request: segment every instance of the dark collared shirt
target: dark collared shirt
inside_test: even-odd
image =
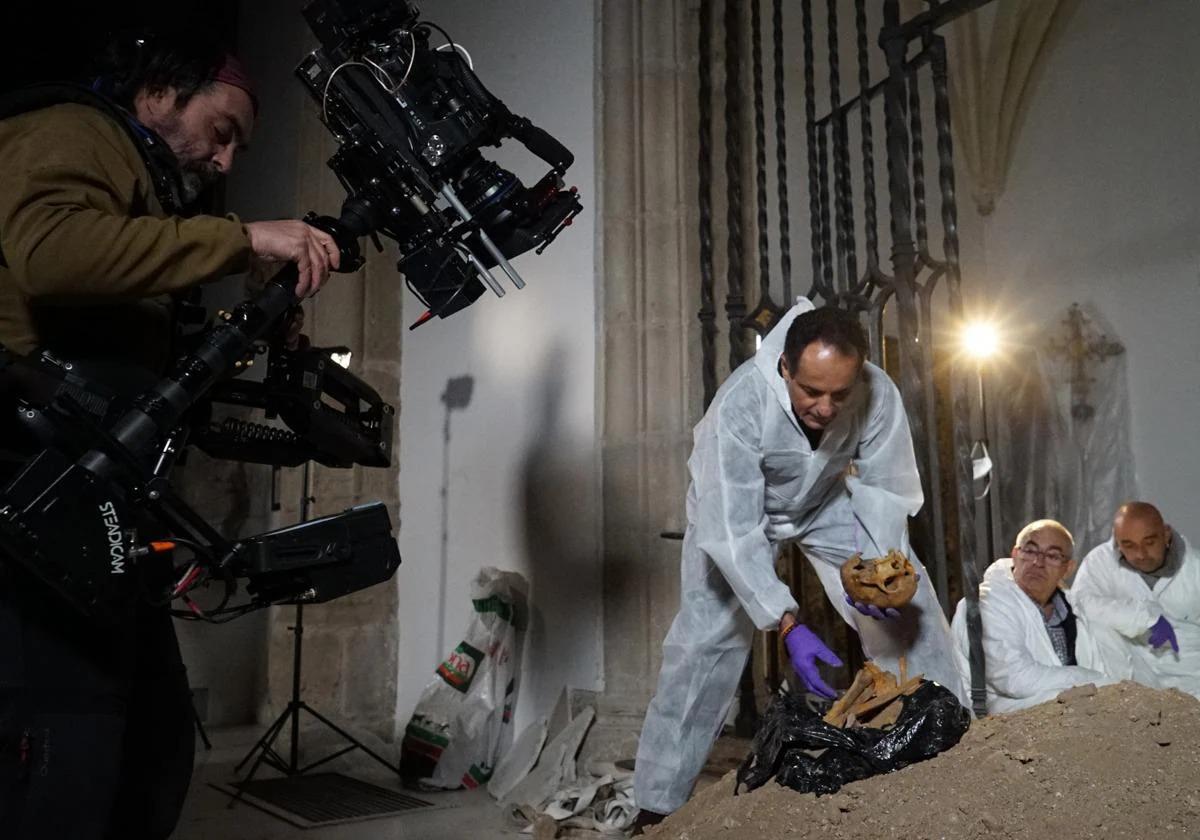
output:
[[[1077,664],[1074,652],[1075,634],[1075,618],[1072,610],[1061,590],[1056,590],[1051,599],[1052,610],[1048,616],[1043,612],[1044,623],[1056,654],[1064,666],[1072,666]]]

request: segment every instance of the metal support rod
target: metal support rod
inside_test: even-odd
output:
[[[700,309],[698,316],[701,326],[701,366],[704,409],[710,404],[717,390],[716,375],[716,323],[713,258],[712,193],[713,166],[712,161],[712,83],[711,79],[712,0],[701,0],[699,14],[698,69],[699,73],[698,108],[699,113],[698,192],[700,264]]]
[[[909,174],[909,135],[905,117],[907,92],[905,62],[907,42],[892,38],[883,44],[889,73],[884,92],[892,246],[892,257],[899,340],[901,390],[906,398],[906,408],[915,435],[919,437],[925,432],[924,425],[922,373],[915,360],[920,315],[917,307],[914,276],[916,251],[911,228],[912,195]],[[899,20],[899,0],[885,0],[884,7],[885,20],[890,24]]]
[[[767,192],[766,138],[760,6],[762,0],[750,0],[751,10],[752,77],[754,112],[756,226],[759,275],[759,302],[755,310],[771,301],[769,247],[769,228]]]
[[[928,254],[928,223],[927,219],[923,127],[921,115],[920,80],[916,73],[907,76],[908,99],[908,108],[910,123],[910,135],[912,158],[912,177],[917,256],[921,260]]]
[[[812,288],[816,289],[824,272],[823,251],[823,229],[821,223],[821,208],[817,180],[823,177],[823,169],[819,168],[815,92],[815,64],[813,42],[811,0],[801,0],[804,77],[804,100],[811,240]]]
[[[880,38],[881,42],[892,39],[909,41],[921,36],[925,32],[935,31],[953,20],[992,2],[992,0],[946,0],[946,2],[936,3],[928,11],[918,14],[902,25],[898,22],[886,24]]]
[[[300,703],[301,668],[303,633],[303,604],[297,604],[293,629],[294,639],[292,685],[292,703],[296,704]],[[307,522],[309,518],[310,502],[312,497],[311,474],[311,461],[305,461],[302,473],[302,496],[300,506],[300,522]],[[299,728],[299,715],[293,715],[291,722],[290,768],[298,768]]]
[[[475,271],[477,275],[497,297],[503,297],[507,293],[491,273],[468,247],[463,245],[455,249],[460,256],[468,262]]]
[[[906,64],[907,42],[892,38],[883,44],[889,75],[884,90],[892,244],[893,281],[897,314],[900,387],[914,440],[924,441],[937,430],[927,428],[926,420],[924,379],[929,373],[919,362],[920,311],[917,304],[916,265],[916,250],[911,227],[912,187],[909,177],[909,136],[906,118],[907,76]],[[928,471],[927,455],[918,446],[917,451],[924,477],[923,486],[927,500],[936,489],[936,479]],[[899,0],[884,0],[885,26],[899,21]],[[929,505],[924,505],[918,516],[924,527],[919,532],[927,538],[933,537]],[[931,552],[928,544],[914,546],[920,556],[929,556]],[[925,340],[932,340],[931,330]]]
[[[925,441],[927,470],[931,491],[925,501],[932,530],[928,548],[929,554],[923,558],[931,573],[935,590],[944,609],[949,608],[948,561],[945,541],[946,523],[943,499],[940,491],[942,471],[940,441],[938,430],[936,383],[932,374],[935,364],[933,341],[927,340],[919,343],[920,358],[927,375],[924,383],[925,393],[926,426],[929,432]],[[932,293],[934,287],[932,283],[921,289],[920,304],[922,321],[927,324],[932,323]]]
[[[986,666],[982,643],[982,622],[978,600],[978,589],[981,571],[976,552],[976,526],[972,487],[973,474],[969,430],[970,407],[967,387],[962,371],[952,371],[951,384],[955,475],[958,516],[960,562],[968,632],[968,653],[971,687],[970,691],[973,710],[978,718],[987,714],[986,685]],[[944,258],[946,266],[950,318],[960,325],[964,318],[958,244],[956,196],[945,40],[938,36],[931,41],[940,192],[942,197],[941,210],[944,235]]]
[[[793,304],[791,270],[790,221],[787,176],[787,158],[783,35],[782,0],[773,0],[773,53],[775,121],[778,205],[779,209],[779,241],[783,304],[785,309]]]
[[[726,186],[727,194],[727,292],[725,309],[729,324],[729,365],[732,372],[747,358],[744,322],[746,311],[743,290],[744,284],[741,171],[742,157],[741,134],[742,127],[741,54],[742,23],[741,18],[742,3],[737,0],[726,0],[724,17],[726,74],[725,91]],[[739,737],[750,737],[757,728],[758,716],[755,700],[752,653],[745,666],[739,682],[739,711],[734,724]]]
[[[868,275],[876,275],[879,269],[876,183],[874,171],[874,140],[870,104],[867,98],[870,87],[869,74],[869,62],[865,0],[855,0],[856,43],[859,63],[859,96],[865,104],[860,113],[860,132],[861,136],[864,207],[864,243]]]
[[[398,774],[401,770],[308,705],[301,697],[301,681],[303,624],[304,606],[297,603],[294,623],[289,629],[293,634],[293,665],[291,698],[283,711],[235,767],[235,773],[240,772],[247,763],[254,759],[245,778],[235,785],[238,792],[230,798],[227,807],[231,807],[239,801],[246,789],[245,785],[252,780],[264,763],[289,777],[300,775],[345,753],[358,749],[392,772]],[[347,746],[310,764],[302,766],[299,759],[300,712],[307,712],[348,742]],[[310,505],[313,500],[311,461],[305,461],[302,475],[302,494],[300,502],[300,522],[309,520]],[[286,763],[275,749],[274,745],[286,724],[290,724],[290,741],[288,759]]]
[[[839,117],[832,121],[831,134],[834,186],[834,222],[836,234],[836,290],[839,294],[848,292],[857,275],[853,217],[853,193],[849,162],[849,146],[846,119]],[[839,112],[841,103],[840,46],[838,32],[838,0],[827,0],[826,28],[828,39],[828,58],[831,112]]]
[[[742,220],[742,196],[741,175],[742,153],[741,135],[742,127],[741,54],[742,22],[741,17],[742,3],[737,0],[726,0],[724,17],[726,64],[725,95],[725,115],[727,214],[727,289],[725,309],[729,324],[729,367],[732,372],[747,358],[744,321],[746,310],[744,295],[744,234]]]
[[[887,83],[886,78],[867,88],[865,96],[859,94],[841,104],[837,111],[832,111],[815,120],[818,126],[823,126],[842,116],[848,116],[849,112],[858,107],[864,102],[870,103],[881,93]],[[927,51],[922,50],[907,60],[906,66],[910,72],[925,66],[929,63],[929,55]]]
[[[518,290],[525,288],[525,283],[503,254],[494,243],[483,228],[480,227],[475,231],[485,249]],[[441,187],[440,193],[450,204],[464,221],[469,222],[473,221],[473,216],[463,204],[448,183]]]
[[[814,286],[819,285],[820,292],[827,302],[834,298],[836,292],[834,268],[834,254],[832,243],[834,234],[830,219],[830,205],[826,132],[818,128],[816,136],[818,174],[819,179],[816,190],[819,212],[818,218],[821,234],[820,244],[821,254],[821,277],[814,277]]]

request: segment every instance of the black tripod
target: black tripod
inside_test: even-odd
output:
[[[287,706],[234,769],[237,773],[257,754],[244,783],[251,781],[264,762],[289,777],[300,775],[356,749],[360,749],[392,772],[399,774],[399,767],[392,764],[307,704],[300,698],[303,624],[303,604],[297,604],[295,622],[289,629],[294,635],[293,654],[292,696]],[[301,711],[305,711],[346,740],[349,745],[327,756],[304,766],[299,765],[299,727]],[[303,493],[300,513],[302,522],[308,520],[309,504],[312,499],[310,488],[310,462],[306,462],[303,471]],[[289,755],[286,761],[275,749],[273,744],[290,721],[291,734]],[[242,794],[244,787],[239,787],[238,793],[230,803],[230,808]]]

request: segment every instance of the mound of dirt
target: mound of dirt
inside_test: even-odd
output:
[[[825,840],[859,840],[881,838],[1071,838],[1153,837],[1157,840],[1197,838],[1200,808],[1200,701],[1177,691],[1158,691],[1129,682],[1097,689],[1089,685],[1066,692],[1055,701],[1016,713],[976,721],[958,745],[937,757],[894,773],[849,784],[833,795],[801,794],[770,782],[757,790],[734,797],[734,773],[705,789],[648,835],[659,840],[751,840],[755,838],[821,838]]]

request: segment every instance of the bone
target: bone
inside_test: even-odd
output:
[[[872,682],[873,694],[879,694],[892,688],[896,685],[895,677],[889,672],[882,669],[872,661],[869,661],[864,664],[863,668],[870,676]]]
[[[844,725],[845,713],[861,696],[864,692],[872,686],[872,679],[866,668],[858,672],[853,682],[841,698],[835,701],[823,719],[827,723],[837,726]]]
[[[901,695],[900,688],[893,688],[869,698],[851,707],[850,711],[860,719],[867,718],[874,712],[880,709]]]
[[[895,724],[903,710],[903,700],[898,697],[891,702],[878,712],[868,723],[870,727],[882,729]]]

